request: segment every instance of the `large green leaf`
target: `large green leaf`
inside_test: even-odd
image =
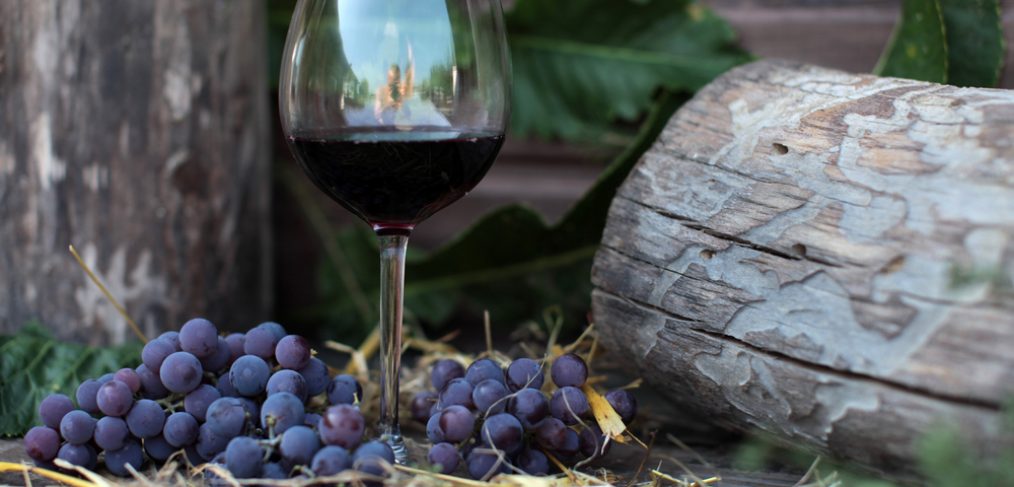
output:
[[[565,1],[519,0],[507,18],[514,73],[514,101],[512,127],[515,135],[561,136],[567,138],[589,138],[598,136],[616,119],[634,119],[647,110],[660,86],[675,90],[696,90],[724,71],[749,59],[747,55],[733,45],[735,34],[726,23],[706,8],[688,0],[571,0]]]
[[[440,325],[461,302],[475,310],[488,309],[499,324],[538,317],[548,306],[561,306],[570,324],[577,324],[589,309],[591,261],[599,243],[610,203],[617,188],[640,157],[650,146],[684,97],[665,92],[654,106],[635,141],[604,171],[595,184],[556,225],[549,225],[535,210],[519,205],[507,206],[487,215],[451,242],[429,255],[410,258],[406,270],[405,306],[413,316],[433,325]],[[327,319],[346,331],[356,327],[360,334],[371,327],[375,317],[356,312],[356,297],[376,302],[378,265],[375,239],[364,226],[337,236],[339,260],[350,264],[323,266],[321,281],[327,304]]]
[[[117,347],[91,348],[83,345],[57,341],[45,330],[35,325],[29,325],[14,335],[0,336],[0,437],[20,436],[35,424],[40,424],[37,414],[37,405],[46,395],[56,392],[64,393],[73,398],[77,385],[84,380],[126,367],[136,366],[140,361],[140,343],[131,343]]]
[[[947,35],[948,57],[948,82],[953,85],[991,87],[998,83],[1003,64],[1004,52],[1004,43],[1000,5],[998,0],[939,0]]]
[[[899,77],[925,81],[943,83],[947,82],[948,64],[947,41],[939,0],[905,0],[902,9],[902,15],[883,54],[874,71],[878,75]]]

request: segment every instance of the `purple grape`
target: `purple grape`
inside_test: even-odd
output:
[[[469,408],[474,408],[474,403],[472,399],[472,395],[473,387],[471,383],[461,377],[450,381],[440,393],[438,403],[441,409],[454,405],[460,405]]]
[[[559,448],[556,451],[565,457],[571,457],[577,454],[580,449],[580,440],[578,434],[572,429],[568,428],[565,432],[565,439],[563,445]]]
[[[187,393],[197,388],[201,383],[203,376],[203,369],[197,357],[187,352],[175,352],[167,357],[163,363],[159,373],[160,378],[163,384],[169,391],[177,393]]]
[[[272,333],[276,340],[280,340],[288,334],[283,326],[275,322],[263,322],[255,327],[254,329],[266,329]]]
[[[439,414],[438,426],[441,432],[442,440],[447,442],[456,443],[462,442],[472,436],[476,421],[475,416],[465,407],[458,405],[453,405],[443,409]]]
[[[604,396],[607,401],[619,415],[625,424],[629,424],[635,418],[637,411],[637,401],[633,394],[626,390],[618,389],[609,392]]]
[[[543,420],[549,413],[549,404],[544,394],[539,390],[526,388],[515,393],[513,397],[509,400],[508,411],[519,419],[526,430],[533,428],[536,424]]]
[[[205,371],[213,372],[217,372],[223,369],[227,366],[231,364],[231,352],[225,339],[221,337],[217,337],[217,344],[215,350],[209,356],[199,359]]]
[[[177,451],[177,448],[169,444],[165,439],[163,435],[158,435],[143,440],[143,449],[154,461],[161,463],[165,461]]]
[[[138,401],[130,410],[126,416],[126,422],[131,434],[138,438],[144,439],[153,437],[159,435],[162,431],[166,416],[160,405],[153,400],[143,399]]]
[[[566,432],[569,428],[559,419],[552,417],[548,417],[539,422],[534,429],[534,440],[541,446],[549,450],[557,450],[564,447],[567,439]]]
[[[175,331],[166,331],[159,335],[156,339],[162,340],[166,340],[170,342],[173,346],[175,351],[181,351],[179,337],[179,332]]]
[[[505,374],[506,382],[511,391],[517,391],[526,388],[530,388],[540,390],[544,382],[544,375],[541,364],[529,358],[520,358],[513,361],[508,367]]]
[[[89,378],[81,383],[76,390],[75,396],[80,409],[93,414],[100,412],[98,408],[96,397],[101,384],[97,381]]]
[[[96,420],[87,413],[81,410],[75,410],[66,414],[62,419],[60,425],[60,436],[69,443],[77,445],[88,443],[92,438],[95,428]]]
[[[104,384],[114,379],[114,374],[112,373],[105,373],[96,380],[101,384],[99,385]]]
[[[95,443],[98,447],[106,451],[117,450],[123,447],[130,434],[127,424],[122,418],[106,416],[99,419],[96,424],[93,435]]]
[[[307,398],[307,388],[305,380],[302,375],[293,370],[287,369],[281,369],[270,376],[266,386],[266,391],[268,396],[281,392],[288,392],[298,397],[301,401],[305,402]]]
[[[582,358],[572,353],[568,353],[560,356],[554,360],[551,369],[551,376],[554,383],[560,388],[569,386],[576,387],[582,386],[587,381],[588,369],[586,363]]]
[[[234,387],[229,379],[228,373],[219,377],[217,383],[216,387],[221,397],[241,397],[238,391]]]
[[[301,369],[306,366],[312,356],[309,342],[301,336],[297,335],[287,335],[279,340],[275,349],[274,355],[279,365],[284,368],[295,370]]]
[[[304,416],[304,425],[311,428],[316,429],[321,421],[322,417],[321,415],[314,413],[306,413]]]
[[[427,422],[426,426],[427,438],[433,443],[445,442],[444,433],[440,426],[440,411],[431,416]]]
[[[279,339],[269,328],[254,328],[246,333],[244,344],[244,354],[260,357],[265,360],[274,359],[275,349]]]
[[[285,392],[280,392],[267,397],[260,410],[260,426],[266,430],[273,430],[276,435],[284,433],[287,429],[304,423],[305,408],[302,401],[292,394]]]
[[[248,398],[242,397],[238,398],[246,413],[247,417],[252,418],[258,418],[260,414],[260,407],[258,403],[253,400]]]
[[[518,456],[516,462],[516,466],[526,474],[538,476],[548,475],[550,468],[549,460],[545,454],[538,450],[529,448],[525,448]]]
[[[205,426],[209,427],[216,435],[229,438],[240,435],[243,431],[246,424],[247,412],[244,408],[243,404],[238,398],[224,397],[216,400],[209,406],[206,412],[206,421]]]
[[[342,374],[334,377],[327,387],[327,394],[330,405],[349,404],[354,404],[362,399],[362,388],[358,382],[352,375]]]
[[[218,347],[218,329],[209,321],[202,318],[195,318],[186,322],[180,330],[179,335],[180,346],[183,352],[187,352],[199,358],[206,358],[215,353]]]
[[[141,384],[140,378],[135,370],[130,368],[123,368],[114,373],[114,379],[123,382],[130,388],[131,392],[136,393],[140,390]]]
[[[281,480],[287,479],[290,477],[278,462],[268,462],[263,465],[260,478],[266,479]]]
[[[375,440],[363,444],[356,449],[353,455],[352,460],[354,469],[362,472],[377,476],[385,476],[387,472],[387,468],[395,463],[394,453],[391,447],[385,442]]]
[[[60,447],[60,437],[58,432],[51,428],[44,426],[37,426],[30,429],[26,434],[24,438],[24,443],[25,453],[31,458],[37,462],[51,462],[56,456]]]
[[[508,401],[503,400],[509,392],[506,386],[501,382],[492,379],[488,379],[481,382],[474,387],[472,391],[472,399],[475,407],[480,414],[487,415],[500,413],[504,411]]]
[[[245,335],[241,333],[232,333],[225,337],[225,341],[229,347],[230,354],[229,365],[244,354]]]
[[[265,391],[266,385],[271,373],[269,365],[260,357],[253,355],[244,355],[235,361],[232,365],[229,374],[230,381],[237,391],[244,396],[251,397],[259,395]],[[247,344],[251,343],[248,336]]]
[[[197,420],[191,414],[184,412],[175,412],[169,416],[166,420],[163,431],[164,438],[172,447],[181,448],[192,444],[197,440],[199,424]]]
[[[575,387],[567,386],[554,391],[550,404],[550,411],[553,416],[561,420],[566,424],[570,425],[579,423],[581,418],[587,417],[590,411],[590,406],[583,391]]]
[[[99,409],[102,413],[108,416],[123,416],[130,410],[133,404],[133,394],[129,387],[124,383],[117,380],[113,380],[102,385],[97,392],[96,398]]]
[[[336,445],[346,449],[351,450],[358,446],[362,438],[365,427],[365,421],[360,411],[356,407],[349,405],[336,405],[326,409],[318,426],[318,430],[323,443],[330,445]]]
[[[413,419],[421,423],[425,424],[431,415],[430,411],[437,401],[438,396],[434,393],[429,391],[422,391],[415,394],[410,404],[411,415]]]
[[[494,452],[481,448],[477,448],[470,453],[466,459],[466,465],[470,476],[477,480],[486,480],[500,473],[508,471],[504,460]]]
[[[352,463],[351,457],[346,449],[338,446],[325,446],[317,452],[312,459],[311,468],[316,476],[326,476],[335,475],[351,467]]]
[[[330,383],[330,379],[327,366],[319,359],[312,357],[305,366],[298,371],[303,377],[306,383],[307,395],[311,397],[315,396],[325,391]]]
[[[74,465],[91,470],[95,468],[97,461],[97,453],[91,445],[87,444],[79,444],[65,443],[58,451],[57,457]]]
[[[456,469],[460,460],[460,456],[454,445],[445,442],[435,444],[429,449],[428,456],[428,461],[439,473],[448,474],[453,473]]]
[[[253,478],[260,474],[262,469],[264,453],[262,449],[255,439],[248,437],[236,437],[229,442],[225,452],[225,464],[227,469],[237,478]]]
[[[233,436],[222,435],[217,433],[210,428],[209,423],[205,423],[199,427],[198,438],[195,447],[197,454],[205,461],[210,460],[225,449],[229,441]]]
[[[206,384],[202,384],[185,396],[184,401],[184,410],[192,415],[199,421],[205,421],[206,412],[210,404],[221,397],[220,392],[213,386]]]
[[[55,430],[59,428],[62,418],[69,412],[75,409],[73,404],[69,397],[63,394],[50,394],[39,403],[38,410],[39,415],[44,425]]]
[[[501,413],[487,418],[481,428],[481,438],[484,444],[493,448],[504,451],[509,455],[513,455],[519,452],[524,445],[524,431],[521,423],[515,416],[505,413]]]
[[[439,359],[433,365],[431,371],[431,384],[436,391],[441,391],[451,380],[464,377],[465,373],[464,367],[456,361],[451,359]]]
[[[474,386],[483,381],[489,379],[497,380],[502,383],[504,382],[504,373],[500,365],[488,358],[484,358],[473,362],[466,370],[464,378]]]
[[[604,434],[597,425],[590,425],[580,431],[579,438],[580,451],[586,457],[593,458],[598,457],[607,453],[611,444],[606,442]]]
[[[156,339],[149,342],[143,347],[141,355],[142,363],[148,367],[151,371],[159,371],[162,363],[170,355],[178,351],[171,341],[162,339]]]
[[[135,369],[141,384],[141,393],[142,397],[155,400],[164,398],[168,396],[169,392],[162,383],[158,374],[143,364],[142,364]]]
[[[130,465],[135,471],[140,469],[144,459],[142,450],[140,444],[135,440],[131,440],[126,442],[122,448],[114,451],[106,451],[105,456],[105,463],[108,470],[116,476],[125,477],[131,475],[126,466]]]
[[[292,464],[305,465],[309,465],[317,451],[322,448],[316,432],[308,427],[301,425],[296,425],[286,430],[281,438],[279,449],[282,458]]]

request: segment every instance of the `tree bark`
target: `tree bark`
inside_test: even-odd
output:
[[[674,407],[699,409],[741,428],[758,428],[790,441],[894,473],[914,473],[917,442],[940,422],[954,422],[985,451],[999,444],[1000,405],[1014,393],[1014,92],[962,88],[852,74],[784,62],[764,61],[737,68],[707,86],[677,113],[616,194],[593,270],[595,320],[607,343],[632,357],[631,365],[674,400]]]
[[[0,2],[0,331],[11,331],[36,319],[63,337],[94,343],[116,342],[130,336],[125,323],[72,259],[67,246],[72,243],[149,336],[162,329],[178,328],[187,318],[202,315],[228,327],[250,325],[270,311],[269,150],[264,7],[260,2],[35,0]]]

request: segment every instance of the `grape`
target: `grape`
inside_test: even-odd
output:
[[[271,375],[267,383],[266,390],[268,396],[281,392],[287,392],[293,394],[301,400],[305,402],[307,398],[307,388],[305,380],[302,375],[293,370],[286,369],[282,369]]]
[[[162,383],[158,374],[154,372],[145,365],[141,363],[135,370],[140,380],[141,386],[141,394],[144,398],[157,400],[167,397],[169,392]]]
[[[260,407],[257,402],[253,400],[248,398],[240,397],[238,399],[243,407],[247,417],[252,418],[258,418],[260,411]]]
[[[474,404],[472,398],[472,384],[465,379],[461,378],[457,378],[450,381],[440,393],[438,403],[441,409],[454,405],[460,405],[469,408],[473,408]]]
[[[580,450],[585,457],[594,458],[606,454],[611,443],[606,443],[604,435],[600,428],[595,425],[589,425],[580,432],[579,439]]]
[[[289,478],[282,466],[276,462],[268,462],[263,465],[261,472],[260,478],[266,479],[281,480]]]
[[[30,429],[26,434],[24,438],[24,446],[26,454],[31,458],[37,462],[48,462],[53,460],[56,456],[60,447],[60,437],[56,430],[45,426],[37,426]]]
[[[274,355],[279,365],[288,369],[297,370],[306,366],[311,357],[311,349],[308,341],[300,335],[287,335],[279,340],[275,349]]]
[[[221,370],[230,364],[231,352],[224,338],[220,337],[217,337],[217,344],[214,351],[208,356],[200,359],[200,361],[205,371],[216,372]]]
[[[557,450],[563,447],[566,441],[566,434],[567,426],[560,420],[553,417],[543,419],[534,427],[534,440],[541,446],[549,450]]]
[[[525,429],[530,429],[549,414],[549,405],[544,394],[540,390],[525,388],[515,393],[508,402],[508,411],[519,419]]]
[[[191,354],[199,358],[205,358],[210,356],[216,352],[218,345],[218,330],[212,323],[205,319],[201,318],[195,318],[186,322],[180,330],[179,335],[180,346],[183,351]]]
[[[544,381],[544,375],[541,364],[529,358],[520,358],[513,361],[508,367],[505,374],[506,382],[511,391],[516,391],[526,388],[530,388],[538,390],[542,388]]]
[[[353,468],[359,471],[378,476],[384,476],[386,473],[386,466],[395,463],[394,453],[390,445],[384,442],[375,440],[363,444],[356,449],[352,458]]]
[[[121,449],[128,438],[130,434],[127,424],[122,418],[106,416],[99,419],[96,424],[93,434],[95,444],[100,448],[107,451]]]
[[[99,413],[96,398],[98,390],[101,385],[98,381],[89,378],[81,383],[76,390],[75,396],[80,409],[90,413]]]
[[[311,468],[316,476],[326,476],[335,475],[351,467],[352,462],[349,454],[347,450],[338,446],[325,446],[317,452],[312,459]]]
[[[123,382],[130,388],[131,392],[136,393],[140,390],[141,384],[140,378],[135,370],[130,368],[123,368],[114,373],[114,379]]]
[[[241,395],[251,397],[263,393],[271,372],[270,368],[266,362],[260,357],[252,355],[243,355],[232,364],[229,374],[229,379],[231,383]]]
[[[637,402],[633,394],[626,390],[618,389],[609,392],[604,396],[607,401],[620,416],[622,420],[625,424],[629,424],[633,420],[636,415],[637,409]]]
[[[327,387],[327,394],[329,403],[333,405],[346,404],[354,404],[362,399],[362,389],[360,385],[352,375],[342,374],[334,377]]]
[[[257,327],[251,330],[246,333],[244,344],[244,354],[256,356],[266,360],[274,358],[275,348],[280,338],[276,336],[270,329]]]
[[[104,384],[114,379],[114,374],[112,373],[105,373],[96,380],[101,384],[99,385]]]
[[[141,447],[136,440],[130,440],[124,444],[122,448],[112,451],[106,451],[105,456],[105,463],[108,470],[116,476],[125,477],[129,476],[130,474],[126,466],[128,464],[136,470],[140,469],[143,462],[143,455]]]
[[[160,434],[156,436],[144,439],[143,444],[144,451],[155,461],[160,463],[165,461],[177,451],[177,448],[171,445],[165,440],[164,436]]]
[[[431,447],[428,453],[428,460],[431,465],[434,466],[439,473],[448,474],[453,473],[456,469],[460,459],[458,451],[452,444],[444,442],[435,444]]]
[[[365,421],[360,411],[356,407],[349,405],[329,406],[325,411],[318,426],[318,430],[323,443],[342,447],[348,450],[354,449],[360,443],[365,427]]]
[[[307,395],[310,397],[315,396],[325,391],[329,384],[330,380],[327,367],[324,362],[319,359],[312,357],[305,366],[298,371],[303,377],[306,383]]]
[[[220,397],[240,397],[240,395],[231,382],[227,373],[218,377],[216,389],[219,391]]]
[[[184,412],[175,412],[169,416],[166,420],[163,431],[163,435],[167,443],[177,448],[181,448],[194,443],[197,438],[199,425],[197,420],[191,414]]]
[[[580,448],[580,440],[578,434],[573,430],[569,428],[565,430],[565,440],[561,447],[557,448],[557,452],[566,457],[576,455]]]
[[[315,454],[322,447],[317,435],[311,428],[301,425],[296,425],[286,430],[282,435],[279,450],[281,457],[292,464],[309,465]]]
[[[133,397],[132,392],[126,384],[117,380],[113,380],[102,385],[97,392],[96,398],[99,410],[104,414],[110,416],[122,416],[128,412],[133,404]]]
[[[246,412],[242,403],[238,398],[224,397],[218,399],[211,403],[206,412],[206,421],[205,425],[213,431],[217,435],[230,438],[242,434],[246,421]]]
[[[260,415],[261,426],[266,430],[272,429],[276,435],[283,433],[291,427],[303,424],[305,412],[303,402],[295,396],[286,392],[280,392],[268,397],[264,402],[261,408]]]
[[[580,422],[579,418],[586,417],[591,409],[584,393],[575,387],[567,386],[554,391],[550,404],[550,411],[553,416],[561,420],[566,424],[571,425]]]
[[[415,394],[410,404],[410,408],[413,419],[421,423],[426,423],[427,419],[431,416],[430,412],[432,408],[436,403],[438,397],[435,393],[428,391],[422,391]]]
[[[473,362],[466,370],[464,378],[474,386],[483,381],[491,378],[500,382],[504,382],[504,373],[501,367],[491,359],[485,358]]]
[[[185,396],[184,401],[184,410],[192,415],[199,421],[205,421],[207,410],[211,403],[220,398],[221,395],[218,389],[207,384],[202,384]]]
[[[174,345],[174,351],[180,351],[179,332],[175,331],[165,331],[156,338],[162,340],[167,340]]]
[[[433,443],[445,442],[444,433],[440,426],[440,411],[430,416],[430,417],[426,424],[427,438]]]
[[[479,412],[484,415],[494,414],[504,412],[507,401],[503,400],[509,393],[506,386],[501,382],[492,379],[488,379],[481,382],[474,387],[472,391],[472,398],[474,405]]]
[[[275,322],[263,322],[255,327],[254,329],[266,329],[272,333],[276,340],[280,340],[288,334],[282,325]]]
[[[196,444],[188,446],[184,448],[184,455],[189,463],[192,465],[198,465],[206,461],[197,450]]]
[[[55,430],[59,428],[61,419],[69,412],[75,409],[74,405],[66,395],[62,394],[50,394],[40,402],[38,409],[38,413],[44,425]]]
[[[230,364],[244,354],[245,335],[241,333],[232,333],[225,337],[225,341],[229,347],[230,353],[230,357],[229,362]]]
[[[583,385],[586,381],[588,373],[588,369],[584,360],[580,357],[572,353],[568,353],[560,356],[554,360],[551,369],[551,374],[554,384],[561,388],[566,386],[579,387]]]
[[[262,471],[263,459],[264,454],[262,449],[255,439],[243,436],[234,438],[229,442],[225,452],[225,463],[228,470],[237,478],[252,478],[257,476]]]
[[[148,367],[151,371],[159,371],[162,363],[170,355],[178,351],[176,346],[170,341],[166,339],[156,339],[149,342],[143,347],[141,355],[142,363]]]
[[[434,442],[444,441],[454,443],[462,442],[472,436],[475,425],[475,416],[465,407],[458,405],[454,405],[446,408],[437,414],[439,418],[436,425],[439,429],[440,433]]]
[[[96,420],[87,413],[81,410],[75,410],[68,413],[62,418],[59,431],[62,437],[69,443],[77,445],[83,444],[89,442],[92,438],[95,428]]]
[[[454,360],[450,359],[440,359],[433,364],[431,371],[431,383],[435,390],[440,391],[453,379],[464,377],[465,371],[461,364]]]
[[[320,422],[322,418],[319,414],[313,413],[306,413],[304,416],[304,425],[308,427],[316,429]]]
[[[484,443],[489,446],[504,451],[509,455],[513,455],[519,452],[523,446],[524,432],[521,422],[515,417],[506,413],[501,413],[487,418],[481,428],[481,438]]]
[[[167,357],[163,363],[159,373],[160,378],[163,384],[169,391],[177,393],[187,393],[195,389],[200,385],[203,375],[203,370],[197,357],[187,352],[175,352]]]
[[[546,455],[537,449],[525,448],[518,456],[516,462],[518,468],[527,474],[537,476],[548,475],[550,468],[549,460]]]
[[[466,457],[466,465],[470,476],[477,480],[486,480],[499,473],[507,471],[505,463],[497,453],[480,448],[476,448]]]
[[[57,457],[74,465],[88,469],[94,469],[97,462],[97,453],[91,445],[87,444],[79,444],[65,443],[58,451]]]
[[[195,445],[196,451],[204,461],[210,460],[217,454],[224,451],[229,441],[233,436],[219,434],[211,428],[209,423],[205,423],[199,427],[197,441]]]
[[[131,433],[136,437],[143,439],[152,437],[161,434],[165,420],[165,413],[159,404],[154,401],[146,399],[141,399],[130,410],[126,417],[126,423]]]

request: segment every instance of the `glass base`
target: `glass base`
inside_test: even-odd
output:
[[[392,449],[394,453],[396,464],[405,465],[408,460],[408,450],[402,436],[397,433],[389,433],[381,436],[380,440],[387,443]]]

